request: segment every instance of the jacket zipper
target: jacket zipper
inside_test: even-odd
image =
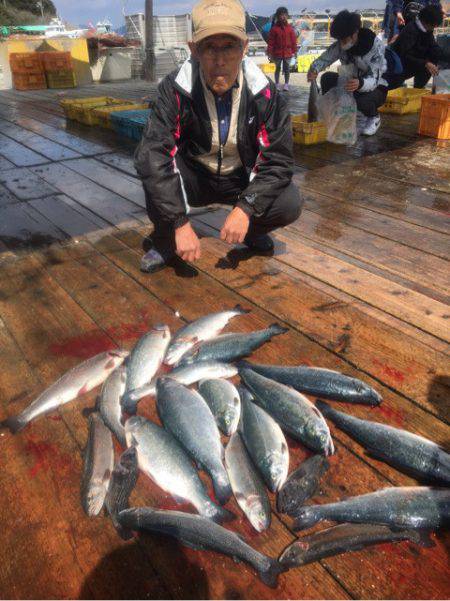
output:
[[[218,165],[217,176],[220,177],[221,173],[221,169],[223,158],[223,152],[224,146],[221,141],[220,144],[218,154]],[[219,136],[220,138],[220,133]]]

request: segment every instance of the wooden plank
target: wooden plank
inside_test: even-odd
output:
[[[337,205],[335,200],[315,193],[309,193],[305,199],[305,209],[338,222],[344,223],[395,242],[400,240],[402,244],[423,252],[445,259],[449,259],[450,236],[443,233],[437,232],[386,216],[382,216],[375,212],[355,206],[351,203],[339,202]],[[426,236],[426,244],[423,243]]]
[[[310,172],[293,176],[306,200],[318,194],[327,196],[335,203],[349,203],[353,207],[362,207],[374,212],[393,217],[403,222],[411,223],[437,231],[448,233],[450,225],[450,203],[446,194],[431,190],[425,190],[399,182],[391,180],[389,186],[379,179],[360,173],[356,176],[353,170],[349,173],[334,168],[332,172],[328,170],[314,173]]]
[[[0,157],[0,171],[3,171],[14,167],[14,164],[9,161],[5,158],[1,156]]]
[[[0,133],[0,144],[1,156],[12,162],[16,166],[21,166],[40,165],[49,161],[41,155],[29,149]]]
[[[77,158],[81,156],[80,154],[34,133],[28,131],[17,125],[9,123],[0,118],[0,132],[12,139],[22,144],[28,148],[39,153],[50,160],[57,161],[67,159]]]
[[[141,207],[145,208],[145,197],[142,184],[136,178],[117,171],[114,167],[95,160],[85,159],[79,159],[64,162],[64,165],[70,169],[123,197]]]
[[[137,177],[136,170],[135,170],[133,157],[134,156],[120,153],[110,153],[99,156],[96,156],[97,160],[101,161],[106,164],[111,166],[118,170],[134,177]]]
[[[136,312],[130,297],[134,282],[125,283],[118,289],[110,278],[114,275],[109,262],[105,261],[93,269],[94,257],[86,258],[86,270],[77,261],[54,261],[48,269],[68,286],[72,285],[71,294],[65,293],[54,281],[41,271],[30,256],[26,268],[22,263],[19,273],[26,278],[28,269],[35,274],[35,283],[20,294],[19,301],[7,310],[6,321],[23,343],[24,351],[36,369],[47,371],[52,362],[52,373],[68,361],[61,343],[72,337],[71,362],[76,345],[73,335],[81,342],[85,333],[91,341],[91,348],[83,348],[84,353],[92,352],[92,332],[97,331],[97,344],[110,340],[111,328],[104,329],[95,321],[89,320],[78,300],[98,317],[114,325],[115,338],[125,338],[129,345],[142,329],[148,328],[149,320],[160,320],[163,315],[170,317],[169,312],[161,302],[156,306],[149,295],[141,293],[140,310]],[[214,555],[207,553],[202,554],[194,553],[194,565],[204,573],[211,596],[221,598],[226,596],[226,591],[232,587],[241,597],[250,591],[253,598],[271,598],[274,593],[261,584],[247,567],[234,567],[232,560],[224,559],[217,563]],[[173,544],[159,545],[154,538],[149,545],[153,552],[152,561],[173,595],[182,597],[186,586],[202,591],[204,579],[191,582],[194,575],[188,567],[174,574],[172,562],[167,561],[172,554]],[[17,320],[21,307],[21,301],[30,296],[37,287],[46,289],[41,296],[42,307],[57,305],[56,314],[58,321],[45,319],[45,323],[35,328],[28,318],[22,321],[21,332],[17,331]],[[306,581],[311,588],[301,590],[314,598],[320,598],[326,594],[335,597],[346,596],[319,564],[305,571]],[[293,536],[283,529],[279,521],[275,520],[271,532],[252,540],[252,544],[267,552],[279,552],[283,546],[293,540]],[[73,436],[80,441],[86,439],[86,424],[73,404],[61,412]],[[278,593],[284,598],[291,598],[299,584],[296,576],[291,573],[281,577]],[[147,502],[154,503],[157,499],[153,485],[145,478],[145,487],[141,489],[140,505],[146,495]],[[133,334],[122,328],[124,318],[137,320]],[[58,318],[68,313],[68,324]],[[79,324],[75,331],[70,327],[76,320]],[[103,520],[100,527],[110,529],[109,525]],[[98,303],[103,298],[103,311]],[[125,316],[123,310],[124,305],[128,308]],[[42,347],[44,343],[48,349],[46,353]],[[145,306],[148,313],[141,314]],[[116,306],[114,314],[109,310]],[[238,530],[244,530],[237,523]],[[38,349],[42,349],[38,359]],[[96,310],[92,303],[98,304]],[[172,313],[171,322],[175,319]]]
[[[8,190],[4,185],[0,183],[0,207],[19,202],[19,199]]]
[[[46,219],[31,207],[26,205],[26,203],[15,203],[17,204],[7,205],[0,208],[0,239],[10,250],[21,249],[32,247],[37,248],[50,245],[57,241],[62,241],[67,239],[67,235]]]
[[[142,215],[142,210],[133,203],[118,195],[102,187],[90,180],[78,174],[64,165],[60,164],[54,164],[46,166],[34,168],[33,172],[56,188],[106,221],[111,224],[124,227],[128,221],[138,218]]]
[[[445,260],[411,249],[399,242],[393,242],[387,239],[358,229],[320,215],[304,212],[295,229],[296,233],[327,247],[337,250],[357,259],[372,265],[386,273],[392,273],[426,288],[448,293],[450,285],[448,265]]]
[[[92,232],[97,232],[110,226],[108,223],[86,209],[81,205],[72,201],[66,195],[59,194],[28,202],[30,205],[69,236],[74,237],[82,236]]]
[[[52,186],[27,168],[24,167],[20,168],[16,168],[0,173],[0,183],[12,193],[20,200],[29,200],[44,197],[54,194],[58,190]]]

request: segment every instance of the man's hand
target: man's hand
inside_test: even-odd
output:
[[[307,74],[307,81],[309,82],[314,81],[316,80],[318,75],[317,71],[313,70],[309,70]]]
[[[185,261],[193,262],[201,257],[200,241],[189,222],[180,227],[175,229],[175,235],[176,253]]]
[[[242,243],[248,231],[250,219],[246,213],[239,207],[235,207],[229,214],[227,217],[220,233],[220,239],[230,244]]]
[[[405,21],[402,14],[399,11],[396,16],[397,16],[397,22],[399,26],[401,26],[405,25]]]
[[[346,91],[351,92],[355,92],[360,87],[360,83],[358,79],[350,79],[345,83],[344,87]]]
[[[439,74],[439,67],[434,64],[430,62],[427,62],[425,65],[426,68],[432,76],[435,76]]]

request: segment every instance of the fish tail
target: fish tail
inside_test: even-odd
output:
[[[17,416],[12,416],[1,422],[0,421],[0,426],[7,428],[11,431],[10,432],[14,434],[22,430],[28,423],[28,419],[19,415]]]
[[[303,530],[309,528],[317,523],[321,519],[318,510],[318,506],[305,506],[300,509],[298,513],[296,513],[293,528],[295,530]]]
[[[270,325],[268,329],[269,329],[272,335],[279,335],[287,332],[289,328],[283,326],[277,323],[274,323]]]
[[[270,558],[270,564],[268,568],[264,570],[258,572],[260,578],[262,582],[271,588],[276,588],[278,583],[278,577],[280,573],[286,571],[286,567],[281,564],[277,559]]]
[[[247,314],[251,312],[251,311],[252,310],[248,309],[243,308],[239,303],[232,309],[240,314]]]
[[[222,505],[226,504],[232,495],[232,491],[230,483],[226,472],[214,476],[213,483],[214,492],[218,502]]]
[[[234,519],[235,517],[233,513],[217,505],[211,501],[207,506],[204,512],[202,512],[204,516],[212,520],[217,523],[221,523],[230,521]]]

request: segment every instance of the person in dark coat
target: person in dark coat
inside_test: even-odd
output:
[[[290,65],[291,60],[297,53],[297,35],[294,28],[288,23],[289,15],[287,8],[283,7],[279,7],[275,14],[272,27],[269,34],[267,54],[270,61],[275,63],[276,67],[275,76],[275,80],[278,90],[282,89],[279,82],[281,69],[283,70],[285,81],[283,90],[289,91]]]
[[[391,47],[394,52],[399,56],[403,67],[403,73],[388,78],[389,88],[394,89],[403,85],[406,80],[414,77],[414,88],[424,88],[431,77],[439,73],[439,61],[450,61],[450,55],[443,50],[437,43],[434,36],[434,29],[442,24],[443,16],[440,7],[433,5],[428,5],[422,9],[416,18],[405,26]]]
[[[192,8],[193,40],[190,44],[191,58],[160,83],[156,102],[135,155],[135,167],[143,183],[148,214],[154,229],[145,246],[152,244],[141,260],[141,269],[146,272],[153,272],[163,268],[177,255],[189,263],[201,257],[201,243],[190,222],[191,207],[203,207],[217,202],[232,207],[220,230],[220,239],[229,244],[244,244],[255,253],[271,254],[274,245],[269,233],[296,220],[300,214],[302,202],[298,189],[292,182],[294,161],[291,120],[286,100],[277,91],[275,86],[254,63],[244,57],[248,43],[245,27],[245,13],[239,0],[202,0]]]

